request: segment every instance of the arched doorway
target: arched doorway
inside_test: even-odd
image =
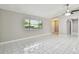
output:
[[[77,35],[78,33],[78,19],[69,19],[71,20],[67,20],[67,34],[70,35]]]

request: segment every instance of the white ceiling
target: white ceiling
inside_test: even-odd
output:
[[[3,9],[13,11],[27,14],[31,15],[40,16],[41,17],[50,18],[60,15],[65,12],[66,8],[65,4],[0,4],[0,8]],[[71,7],[70,8],[71,10],[79,7],[79,4],[73,4],[69,6]]]

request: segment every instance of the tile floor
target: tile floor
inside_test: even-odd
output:
[[[69,35],[51,35],[53,34],[41,37],[31,39],[19,41],[17,42],[5,44],[0,44],[0,54],[78,54],[79,52],[79,39],[77,35],[67,36]]]

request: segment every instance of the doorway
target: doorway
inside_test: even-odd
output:
[[[53,34],[59,34],[59,19],[53,19],[52,22],[52,30]]]
[[[75,35],[78,34],[78,19],[70,19],[72,20],[67,20],[67,34],[71,35]]]

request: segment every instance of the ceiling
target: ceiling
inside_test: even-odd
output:
[[[0,4],[0,9],[3,9],[13,11],[27,14],[32,15],[43,17],[47,18],[51,18],[62,14],[66,11],[66,7],[65,4]],[[70,10],[71,10],[75,9],[79,7],[79,4],[73,4],[71,5],[70,6]]]

